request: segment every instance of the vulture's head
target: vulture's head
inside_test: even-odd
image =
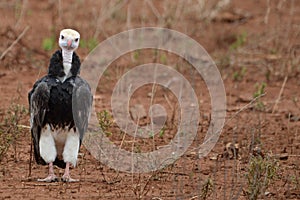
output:
[[[79,46],[80,34],[76,31],[72,29],[64,29],[60,32],[59,41],[59,46],[64,50],[71,51],[75,51],[78,47]]]

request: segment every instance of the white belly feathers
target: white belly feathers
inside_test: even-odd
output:
[[[74,132],[74,129],[68,130],[68,128],[63,129],[61,128],[52,131],[49,125],[45,125],[47,126],[41,131],[41,135],[39,143],[41,157],[47,162],[54,162],[55,158],[58,157],[58,159],[64,160],[66,162],[70,162],[74,166],[76,166],[76,164],[79,148],[79,136],[78,132]]]

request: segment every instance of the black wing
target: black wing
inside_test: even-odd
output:
[[[45,165],[47,164],[40,155],[39,144],[40,137],[42,128],[45,126],[46,122],[46,115],[49,110],[49,103],[51,95],[50,93],[51,89],[51,87],[56,86],[57,86],[57,82],[55,78],[47,76],[45,76],[39,80],[34,84],[33,89],[29,92],[28,97],[30,113],[30,119],[31,131],[32,139],[34,147],[34,153],[35,159],[38,165],[39,164]],[[56,159],[53,164],[59,166],[57,167],[65,168],[65,163],[60,160]]]
[[[40,154],[39,149],[39,141],[42,127],[43,127],[44,120],[46,112],[48,108],[48,104],[50,96],[50,90],[46,82],[45,83],[46,77],[43,77],[43,78],[39,80],[34,84],[33,89],[29,92],[28,97],[30,113],[30,117],[31,133],[34,146],[34,151],[35,159],[38,164],[42,164],[44,165],[47,163],[41,158]]]
[[[90,115],[92,106],[93,98],[89,84],[84,80],[78,76],[75,79],[75,85],[73,89],[72,104],[73,117],[74,119],[75,125],[79,132],[80,136],[80,143],[81,145],[84,135],[85,131],[86,131],[88,126],[88,122]]]

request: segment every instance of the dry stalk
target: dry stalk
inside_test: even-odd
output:
[[[247,104],[240,109],[230,118],[229,119],[224,125],[228,124],[228,122],[229,122],[233,119],[243,111],[252,105],[260,98],[264,96],[265,96],[266,93],[264,93],[254,98]]]
[[[283,83],[278,96],[276,100],[272,110],[272,115],[274,113],[277,108],[277,106],[280,100],[284,89],[287,81],[287,78],[289,77],[285,76]]]
[[[18,36],[16,40],[3,52],[0,57],[0,60],[2,60],[8,52],[12,50],[12,49],[20,40],[25,34],[28,30],[29,28],[29,26],[26,26],[22,33]]]
[[[149,6],[156,17],[160,20],[162,19],[162,16],[161,15],[154,5],[151,0],[145,0],[146,2]]]
[[[96,21],[96,29],[93,37],[96,38],[97,38],[100,32],[100,30],[104,30],[101,24],[114,12],[121,9],[123,7],[127,4],[128,0],[125,0],[120,3],[117,3],[113,8],[108,10],[109,11],[103,12],[104,10],[105,9],[101,9],[99,13],[100,13]],[[106,6],[102,6],[103,8]],[[102,12],[103,14],[101,15]],[[107,37],[108,39],[108,36]]]
[[[24,13],[25,12],[28,1],[29,0],[23,0],[21,12],[17,22],[15,25],[15,28],[19,27],[21,20],[23,19]]]
[[[268,24],[269,16],[271,9],[270,4],[270,0],[267,0],[267,9],[264,19],[264,23],[267,24]]]
[[[31,177],[32,164],[32,160],[33,146],[33,139],[31,138],[30,146],[30,150],[29,163],[29,167],[28,165],[29,168],[28,173],[28,177]]]

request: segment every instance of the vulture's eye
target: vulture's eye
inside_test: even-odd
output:
[[[79,38],[77,38],[76,37],[75,42],[78,42]]]
[[[61,35],[61,39],[64,39],[64,37],[65,36]]]

